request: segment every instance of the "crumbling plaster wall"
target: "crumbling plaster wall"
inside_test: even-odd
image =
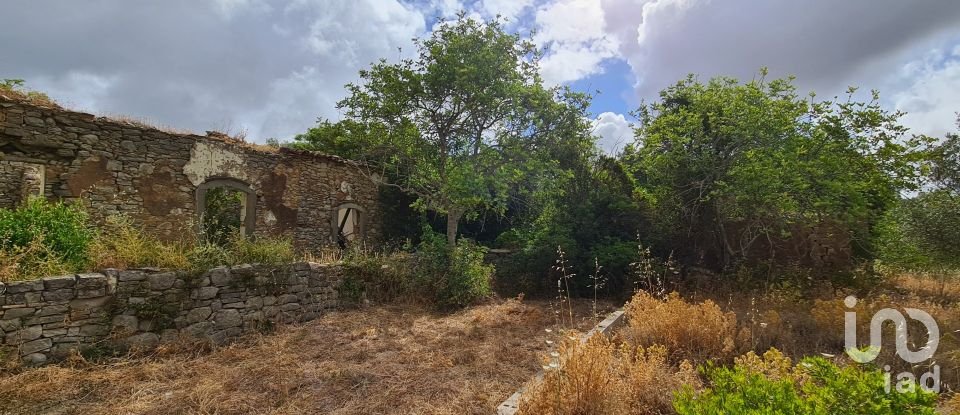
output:
[[[354,163],[337,157],[286,149],[268,150],[216,136],[202,136],[172,133],[144,126],[56,108],[37,107],[0,96],[0,160],[43,165],[45,196],[52,199],[83,200],[94,220],[101,221],[113,214],[125,214],[148,232],[170,241],[194,236],[198,214],[196,193],[199,186],[211,179],[233,179],[248,185],[256,195],[254,235],[289,235],[298,248],[311,250],[335,244],[330,218],[334,208],[345,203],[356,203],[365,209],[365,240],[377,240],[380,234],[377,185],[361,174]],[[0,190],[13,185],[7,175],[0,174]]]

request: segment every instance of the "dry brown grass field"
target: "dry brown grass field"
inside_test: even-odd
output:
[[[209,351],[173,346],[149,355],[120,358],[94,363],[78,359],[42,368],[10,369],[0,376],[0,414],[265,414],[395,414],[488,414],[541,367],[539,358],[547,349],[546,341],[556,321],[548,302],[511,299],[473,307],[453,314],[440,314],[413,306],[386,306],[334,312],[299,326],[280,327],[272,334],[248,336],[235,344]],[[575,305],[580,330],[592,326],[591,303],[580,302]]]

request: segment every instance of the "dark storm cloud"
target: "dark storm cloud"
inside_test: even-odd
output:
[[[697,73],[707,77],[721,74],[750,79],[762,65],[778,76],[796,75],[800,85],[831,94],[851,82],[874,83],[896,71],[895,64],[905,57],[929,47],[939,38],[950,33],[957,33],[960,20],[960,2],[949,0],[929,1],[875,0],[750,1],[746,0],[665,0],[651,1],[603,0],[607,27],[620,41],[622,54],[628,59],[639,79],[638,95],[648,97],[688,73]]]

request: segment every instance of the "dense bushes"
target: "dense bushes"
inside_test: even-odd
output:
[[[217,266],[245,263],[284,264],[297,259],[289,238],[260,238],[253,240],[237,237],[230,238],[222,246],[190,240],[178,242],[166,242],[145,234],[124,216],[108,217],[100,230],[94,231],[88,223],[87,215],[81,206],[47,202],[42,199],[33,199],[15,210],[0,209],[0,280],[4,281],[32,279],[47,276],[109,268],[152,267],[201,271]]]
[[[707,366],[704,372],[709,381],[709,387],[697,393],[690,386],[676,397],[675,408],[680,415],[693,415],[727,413],[732,414],[802,414],[831,415],[835,414],[868,415],[935,414],[936,394],[924,391],[915,385],[912,392],[886,392],[884,374],[877,369],[852,366],[840,367],[821,357],[807,357],[795,366],[774,348],[761,358],[751,353],[739,358],[733,367]]]
[[[398,301],[431,304],[441,308],[459,307],[471,304],[491,294],[490,285],[494,270],[493,266],[483,263],[485,249],[466,239],[461,239],[455,247],[449,247],[444,235],[436,233],[426,226],[413,255],[403,251],[385,254],[360,251],[348,252],[344,259],[347,279],[346,286],[349,295],[357,299],[365,295],[379,301]]]
[[[30,200],[16,210],[0,209],[0,258],[4,263],[0,265],[1,280],[34,278],[49,273],[54,273],[83,268],[89,264],[88,249],[94,237],[94,232],[87,226],[87,214],[78,206],[72,206],[61,203],[49,203],[42,199],[37,198]]]

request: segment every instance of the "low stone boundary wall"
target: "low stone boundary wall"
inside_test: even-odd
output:
[[[15,353],[28,364],[39,364],[64,357],[73,351],[105,345],[112,347],[149,349],[184,336],[220,343],[246,332],[268,329],[278,323],[309,320],[338,305],[338,289],[342,281],[341,266],[303,262],[282,266],[244,265],[216,268],[199,275],[187,272],[150,269],[118,270],[46,278],[38,280],[0,284],[0,349]]]

